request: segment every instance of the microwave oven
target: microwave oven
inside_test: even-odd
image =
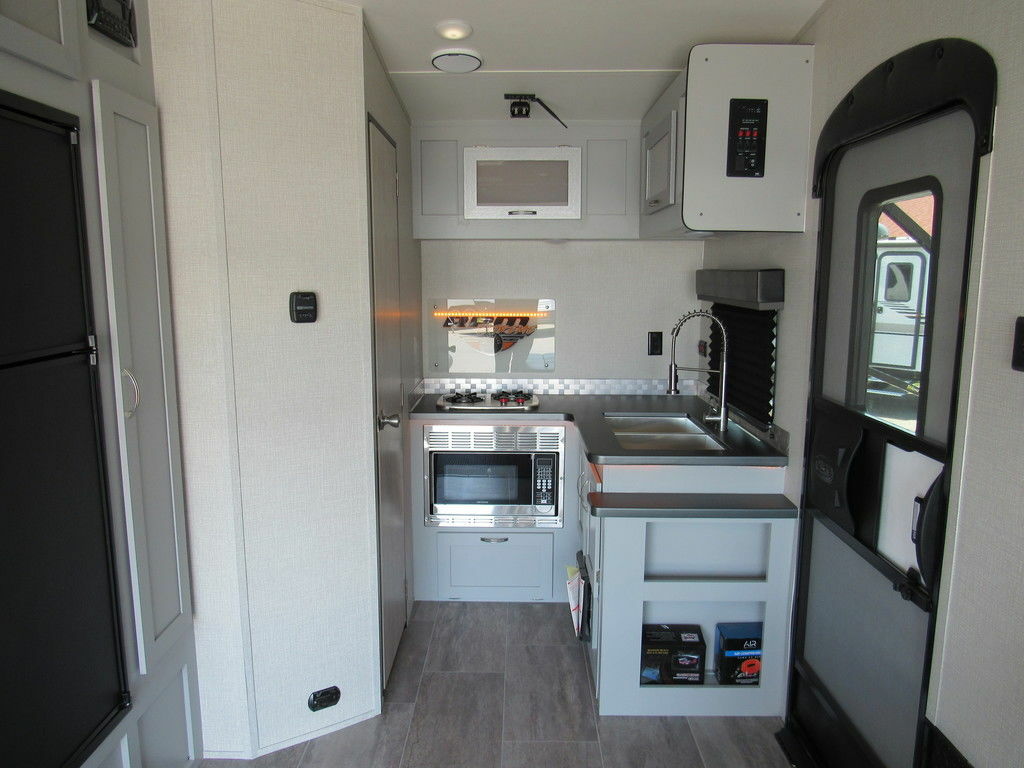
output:
[[[429,526],[502,527],[563,527],[563,487],[564,427],[544,426],[477,426],[455,427],[446,425],[424,427],[425,469],[425,524]]]

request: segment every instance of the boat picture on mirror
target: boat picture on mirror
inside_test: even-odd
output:
[[[549,299],[446,299],[431,302],[428,339],[433,366],[436,371],[450,373],[491,373],[550,372],[554,370],[554,301]]]

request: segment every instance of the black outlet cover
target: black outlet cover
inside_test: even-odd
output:
[[[293,292],[290,294],[289,305],[290,318],[293,323],[311,323],[316,321],[317,317],[317,297],[315,292]]]
[[[661,331],[650,331],[648,334],[648,346],[647,355],[663,355],[663,335]]]
[[[311,693],[308,700],[308,706],[310,710],[315,711],[336,705],[340,700],[340,689],[336,686],[333,686]]]
[[[1014,370],[1024,371],[1024,317],[1018,317],[1016,320],[1011,365]]]

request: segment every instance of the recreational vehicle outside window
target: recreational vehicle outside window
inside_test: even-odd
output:
[[[936,235],[936,191],[918,188],[913,191],[875,190],[867,194],[861,207],[863,237],[859,267],[859,297],[853,304],[853,327],[859,329],[852,341],[848,404],[872,417],[913,434],[917,434],[924,400],[922,391],[927,385],[927,366],[933,242]]]

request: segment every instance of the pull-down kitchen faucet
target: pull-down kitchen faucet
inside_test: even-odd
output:
[[[718,412],[713,415],[705,416],[705,421],[718,422],[718,431],[720,435],[725,433],[727,425],[726,384],[727,337],[725,328],[721,321],[710,312],[705,310],[694,310],[681,317],[671,331],[671,356],[667,394],[679,394],[678,385],[678,370],[720,374],[719,401]],[[676,364],[676,340],[681,328],[686,321],[700,317],[707,318],[718,325],[721,335],[721,348],[720,369],[681,367]]]

